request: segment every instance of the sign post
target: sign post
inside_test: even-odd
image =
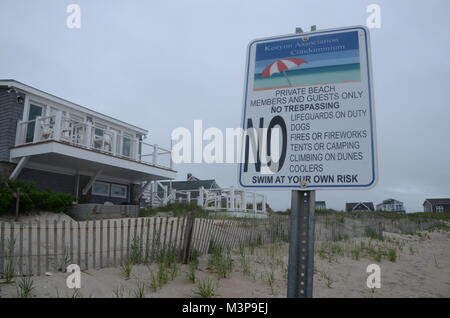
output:
[[[313,290],[314,249],[314,236],[315,222],[314,218],[315,202],[315,190],[306,191],[296,190],[292,190],[291,207],[289,235],[289,252],[288,275],[287,298],[311,298]]]
[[[329,30],[316,31],[314,26],[311,32],[303,33],[299,27],[296,34],[253,40],[248,47],[242,121],[244,136],[242,144],[242,162],[239,166],[238,175],[240,187],[266,190],[292,190],[292,200],[290,222],[290,239],[288,273],[288,297],[312,297],[313,283],[315,189],[367,189],[374,186],[377,178],[376,141],[369,34],[369,30],[362,25]]]
[[[287,298],[312,298],[313,292],[314,247],[315,234],[315,190],[304,191],[302,190],[292,190],[291,204],[290,225],[288,271],[287,294]],[[300,28],[296,28],[296,33],[304,33]],[[311,31],[315,31],[315,26],[311,26]]]

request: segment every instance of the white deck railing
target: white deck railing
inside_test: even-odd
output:
[[[18,121],[16,135],[15,146],[27,145],[50,140],[66,142],[72,145],[87,149],[109,154],[120,158],[127,159],[164,168],[173,168],[170,150],[162,148],[155,144],[150,144],[130,135],[119,134],[115,131],[101,128],[87,122],[79,122],[67,117],[62,116],[62,112],[55,115],[42,117],[38,117],[34,120],[26,121]]]
[[[266,214],[266,195],[239,189],[231,188],[203,189],[203,187],[193,190],[178,190],[174,189],[170,190],[168,186],[163,184],[159,181],[153,181],[148,190],[144,192],[144,199],[150,206],[164,206],[172,202],[179,202],[188,203],[195,202],[204,209],[210,211],[262,213]]]

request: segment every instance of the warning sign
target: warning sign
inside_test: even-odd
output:
[[[368,29],[363,26],[352,27],[255,40],[249,44],[248,53],[242,125],[246,132],[242,145],[243,159],[239,166],[239,182],[242,187],[261,188],[319,189],[324,188],[368,188],[375,184],[377,176],[375,126]]]

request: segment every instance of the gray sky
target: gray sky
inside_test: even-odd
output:
[[[360,1],[163,1],[62,0],[14,1],[0,0],[0,78],[11,78],[128,122],[150,130],[150,142],[168,146],[171,132],[176,127],[192,128],[194,119],[202,119],[205,127],[239,127],[241,115],[246,47],[252,39],[291,33],[300,25],[305,31],[313,24],[325,29],[366,23],[368,4],[375,3],[381,6],[381,29],[371,29],[371,37],[377,130],[379,177],[378,185],[373,190],[322,190],[317,192],[317,199],[326,201],[329,208],[342,209],[348,201],[372,201],[376,203],[391,197],[404,201],[408,212],[421,211],[424,197],[450,197],[450,104],[448,96],[450,88],[450,43],[448,35],[450,30],[450,1]],[[201,178],[215,178],[221,186],[237,185],[236,165],[185,164],[176,166],[182,180],[188,171]],[[71,2],[81,5],[81,29],[67,29],[66,24],[66,8]],[[268,192],[269,204],[276,209],[287,209],[290,204],[290,191]]]

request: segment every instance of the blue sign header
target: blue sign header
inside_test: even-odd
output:
[[[312,36],[299,36],[298,38],[262,43],[257,45],[256,50],[256,61],[283,58],[294,56],[311,55],[317,54],[339,52],[359,49],[358,31],[347,32]]]

